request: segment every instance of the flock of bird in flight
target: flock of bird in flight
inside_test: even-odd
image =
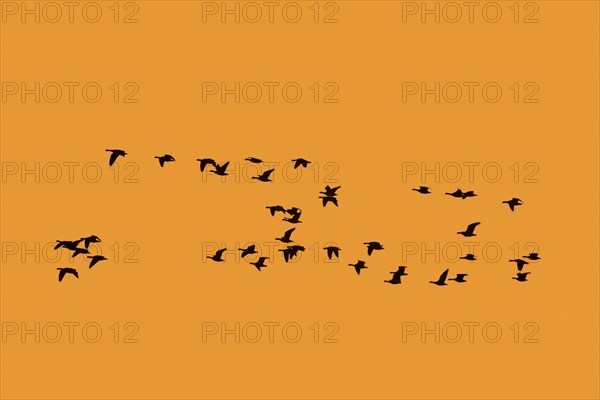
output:
[[[89,254],[88,248],[90,243],[97,243],[101,241],[97,236],[93,235],[74,241],[57,241],[56,249],[63,247],[73,252],[72,257],[82,254]],[[305,251],[305,247],[294,242],[291,237],[296,228],[288,229],[282,236],[275,239],[288,246],[280,250],[286,264],[301,252]],[[279,212],[283,214],[283,221],[293,224],[301,223],[302,210],[297,207],[286,208],[280,205],[266,206],[273,218]],[[215,169],[207,171],[220,176],[226,176],[229,162],[219,164],[210,158],[197,159],[200,163],[200,171],[204,172],[209,165]],[[332,187],[326,186],[319,196],[324,208],[330,202],[338,206],[337,192],[342,186]],[[453,278],[448,278],[449,269],[445,269],[437,280],[429,282],[439,286],[445,286],[447,280],[462,283],[468,282],[465,278],[469,274],[459,273]],[[517,276],[512,278],[520,282],[527,282],[527,276],[531,272],[522,272],[524,266],[530,263],[518,257],[509,261],[517,264]],[[407,276],[406,266],[399,266],[397,270],[390,272],[392,278],[383,282],[400,285],[402,276]],[[364,242],[369,257],[376,251],[384,250],[383,245],[378,241]],[[454,192],[445,194],[462,200],[478,196],[472,191],[463,192],[460,188]],[[115,149],[107,149],[111,154],[109,161],[109,166],[113,165],[119,156],[123,157],[128,154],[123,150]],[[477,236],[474,231],[480,222],[468,224],[466,230],[456,232],[465,237]],[[339,259],[340,248],[332,245],[322,248],[327,251],[327,256],[330,260],[334,257]],[[225,262],[223,256],[227,249],[223,248],[206,257],[216,262]],[[60,282],[67,273],[79,278],[77,270],[73,268],[58,268]],[[239,250],[242,258],[258,253],[254,244]],[[270,259],[261,255],[256,262],[248,262],[259,271],[266,267],[265,261]],[[275,170],[270,169],[253,178],[262,182],[271,182],[270,176]],[[368,268],[365,261],[359,259],[356,263],[348,265],[353,267],[359,276],[362,270]],[[521,200],[516,198],[501,202],[508,205],[511,211],[523,204]],[[166,162],[175,162],[173,155],[166,154],[162,156],[156,156],[162,168]],[[293,159],[294,168],[307,167],[310,161],[302,158]],[[89,265],[90,269],[98,262],[107,259],[101,255],[95,255],[86,257],[92,260]],[[432,193],[427,186],[421,186],[412,190],[425,195]],[[531,253],[523,257],[533,261],[541,260],[538,253]],[[245,160],[259,165],[263,160],[249,156]],[[469,261],[475,261],[476,257],[472,254],[468,254],[459,258]],[[84,240],[85,249],[78,246]]]

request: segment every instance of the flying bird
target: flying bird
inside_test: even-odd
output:
[[[468,282],[463,278],[467,276],[467,274],[457,274],[455,278],[450,278],[447,280],[453,280],[457,282],[461,283]]]
[[[285,208],[283,206],[277,205],[275,206],[270,206],[264,207],[268,209],[269,209],[272,216],[274,216],[276,212],[281,212],[285,214],[286,212]]]
[[[456,192],[451,193],[447,192],[444,194],[454,197],[458,198],[462,198],[463,194],[463,193],[460,188],[455,191]]]
[[[368,245],[367,246],[367,251],[369,256],[371,255],[373,251],[378,250],[382,250],[384,249],[382,245],[378,242],[366,242],[362,244]]]
[[[475,261],[476,259],[475,255],[469,253],[465,256],[464,257],[460,257],[460,259],[464,259],[470,261]]]
[[[512,279],[514,279],[518,281],[523,282],[527,281],[527,275],[531,273],[530,272],[527,272],[523,273],[517,273],[517,277],[513,277]]]
[[[308,164],[311,163],[311,162],[302,158],[297,158],[299,159],[294,159],[291,161],[295,162],[294,167],[296,169],[300,166],[307,168]]]
[[[512,199],[507,201],[503,201],[502,203],[506,203],[510,207],[511,211],[514,211],[514,208],[523,204],[521,200],[517,198],[512,198]]]
[[[324,250],[327,250],[327,255],[330,260],[331,260],[334,255],[337,258],[339,258],[339,251],[342,250],[338,247],[334,246],[327,246],[329,247],[324,247]]]
[[[401,282],[401,277],[404,276],[409,275],[405,273],[405,269],[408,268],[404,266],[400,266],[397,271],[393,272],[389,272],[394,276],[389,280],[388,280],[383,281],[392,284],[400,284]]]
[[[463,192],[462,197],[461,197],[463,200],[469,197],[474,197],[478,196],[472,191],[466,191],[468,192]]]
[[[361,260],[360,260],[355,264],[347,264],[354,267],[357,274],[360,275],[360,273],[361,269],[365,269],[368,268],[365,264],[365,262]]]
[[[299,220],[301,216],[302,213],[300,212],[295,213],[297,214],[292,214],[294,215],[290,218],[285,218],[285,216],[282,220],[293,224],[300,223],[302,223],[303,222]]]
[[[166,154],[162,156],[155,156],[159,161],[161,167],[163,167],[165,162],[174,162],[175,160],[176,159],[172,156],[168,154]]]
[[[324,208],[329,202],[332,202],[337,208],[338,206],[337,198],[332,196],[321,196],[318,198],[322,199],[322,203]]]
[[[243,258],[251,254],[255,254],[259,253],[255,250],[256,246],[255,245],[251,245],[244,249],[238,249],[238,251],[242,251],[241,257]]]
[[[60,271],[59,273],[59,277],[58,278],[59,282],[61,282],[66,274],[70,274],[74,275],[78,280],[79,278],[79,276],[77,270],[73,268],[58,268],[56,269]]]
[[[217,175],[221,176],[225,176],[229,175],[226,172],[227,168],[229,164],[229,161],[222,165],[216,164],[214,166],[215,169],[208,172],[211,172]]]
[[[280,249],[279,251],[283,252],[284,259],[286,263],[291,259],[296,256],[299,251],[303,251],[306,249],[302,246],[298,245],[293,245],[295,246],[289,246],[284,249]]]
[[[295,215],[302,212],[303,211],[299,208],[295,207],[288,208],[290,209],[284,210],[290,215]]]
[[[217,262],[221,262],[225,261],[222,257],[223,254],[226,250],[226,248],[224,248],[217,251],[216,251],[215,255],[211,256],[207,256],[207,258],[209,258]]]
[[[479,222],[469,224],[466,230],[461,232],[456,232],[459,234],[463,235],[464,237],[468,237],[477,236],[474,232],[475,228],[481,223]]]
[[[202,173],[205,169],[207,165],[211,165],[215,168],[217,164],[216,163],[213,159],[209,158],[204,158],[200,159],[197,159],[195,160],[200,162],[200,170]]]
[[[527,258],[527,259],[535,261],[536,260],[541,260],[538,253],[531,253],[528,255],[523,256],[523,258]]]
[[[244,160],[251,162],[252,163],[258,164],[263,162],[262,160],[257,158],[252,157],[248,157]]]
[[[342,187],[340,186],[338,186],[333,188],[328,185],[325,187],[325,191],[321,191],[320,194],[324,194],[326,196],[335,196],[337,195],[336,191]]]
[[[96,263],[100,261],[107,260],[107,258],[101,255],[96,255],[94,256],[87,256],[88,259],[91,259],[91,261],[89,265],[89,268],[92,268]]]
[[[514,262],[518,265],[517,266],[518,271],[522,271],[524,265],[530,264],[526,261],[521,259],[511,259],[513,260],[509,260],[509,262]]]
[[[257,176],[251,178],[258,180],[262,182],[272,182],[272,181],[269,177],[274,171],[274,169],[270,169]]]
[[[421,186],[418,188],[414,188],[411,190],[416,191],[422,194],[430,194],[429,187],[425,186]]]
[[[282,237],[278,238],[275,239],[284,243],[290,243],[294,241],[292,240],[291,239],[291,235],[295,230],[297,228],[294,228],[287,230]]]
[[[111,155],[109,161],[109,166],[112,166],[115,162],[119,156],[125,157],[124,156],[128,154],[123,150],[117,149],[107,149],[104,151],[111,152]]]
[[[89,254],[89,250],[82,248],[76,247],[78,248],[75,248],[73,253],[72,256],[73,258],[80,254]]]
[[[431,281],[428,283],[436,284],[434,285],[442,286],[447,285],[446,281],[445,283],[449,270],[450,269],[446,269],[440,276],[437,281]]]
[[[260,272],[261,270],[261,268],[266,267],[268,266],[263,262],[268,259],[270,258],[266,257],[261,257],[255,262],[250,262],[250,264],[254,265]]]
[[[90,243],[97,243],[101,242],[100,238],[95,235],[91,235],[91,236],[81,238],[84,242],[85,248],[88,249]]]
[[[56,241],[57,243],[55,247],[54,248],[55,250],[59,248],[64,247],[70,250],[75,250],[75,249],[83,239],[79,239],[81,240],[73,241],[62,241],[58,240]]]

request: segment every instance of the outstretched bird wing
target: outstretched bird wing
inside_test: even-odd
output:
[[[117,159],[119,155],[118,153],[114,152],[112,152],[112,153],[109,160],[109,166],[112,166]]]
[[[446,281],[449,271],[449,269],[446,269],[440,276],[438,281],[442,283]]]
[[[66,275],[66,271],[64,269],[60,269],[59,276],[59,282],[63,280],[65,273]]]
[[[215,257],[217,258],[221,258],[223,253],[226,251],[226,248],[222,248],[224,249],[221,249],[217,251],[216,250]]]
[[[477,223],[473,223],[469,225],[468,226],[466,232],[470,234],[474,233],[475,228],[481,223],[479,222],[475,222]]]

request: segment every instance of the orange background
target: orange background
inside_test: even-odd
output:
[[[486,23],[478,12],[474,23],[420,23],[417,15],[402,24],[402,1],[339,1],[338,24],[313,23],[309,2],[300,2],[304,13],[300,23],[287,23],[277,14],[274,23],[220,23],[216,16],[203,23],[201,1],[139,1],[138,24],[113,23],[110,2],[102,2],[102,21],[88,24],[76,13],[74,23],[22,23],[12,15],[1,25],[1,82],[97,82],[104,88],[102,101],[20,102],[16,95],[1,104],[1,157],[3,163],[99,163],[103,176],[97,184],[84,181],[78,168],[74,182],[21,182],[19,175],[6,177],[1,194],[2,242],[40,244],[97,234],[108,259],[89,270],[82,258],[70,263],[67,251],[58,262],[4,254],[1,272],[1,319],[3,323],[96,322],[103,328],[103,338],[95,344],[81,340],[37,343],[11,335],[1,346],[1,394],[2,399],[165,398],[526,398],[593,399],[599,398],[598,331],[598,169],[599,7],[596,1],[539,1],[538,24],[514,23],[506,1],[500,23]],[[309,248],[298,262],[285,265],[279,252],[260,273],[245,262],[206,263],[205,243],[269,243],[292,226],[269,216],[265,205],[300,206],[304,215],[292,238],[307,247],[335,241],[342,249],[339,263],[315,262]],[[477,241],[499,243],[506,253],[499,262],[452,263],[414,257],[402,260],[403,243],[464,243],[455,232],[478,220]],[[479,97],[472,103],[402,101],[402,82],[498,82],[505,91],[501,102],[490,104]],[[303,99],[293,105],[277,97],[274,103],[221,102],[217,95],[202,103],[202,82],[271,82],[297,82],[303,87]],[[423,183],[419,175],[402,180],[402,162],[433,163],[495,162],[502,166],[503,179],[491,184],[477,174],[474,181],[425,181],[434,193],[426,197],[409,190]],[[221,342],[216,335],[202,343],[202,323],[297,322],[304,331],[299,343],[288,343],[278,335],[274,343]],[[418,336],[401,341],[405,323],[496,322],[504,329],[501,341],[488,344],[478,332],[474,342],[421,341]],[[248,155],[280,163],[271,184],[201,177],[195,158],[208,157],[242,163]],[[529,282],[512,281],[515,271],[510,245],[536,242],[543,260],[528,266]],[[136,163],[138,183],[114,183],[105,148],[123,148],[130,154],[117,165]],[[336,163],[340,208],[322,208],[317,194],[325,185],[324,164]],[[307,170],[296,184],[283,180],[280,167],[298,156],[319,163],[320,177]],[[537,82],[538,104],[514,103],[508,88],[514,82]],[[114,343],[109,325],[131,321],[139,325],[138,343]],[[136,81],[138,104],[114,103],[108,85]],[[311,83],[337,82],[339,103],[312,102]],[[537,183],[515,183],[508,167],[516,162],[538,164]],[[538,324],[537,343],[514,343],[509,326],[516,322]],[[314,343],[309,325],[335,322],[337,343]],[[440,288],[428,283],[449,267],[450,273],[467,272],[469,283]],[[401,286],[383,284],[399,264],[409,266]],[[57,266],[77,266],[81,278],[57,281]],[[462,201],[441,194],[459,188],[479,192],[479,197]],[[386,250],[367,257],[363,241],[382,242]],[[128,241],[137,244],[136,264],[123,262]],[[512,214],[501,201],[516,196],[526,203]],[[153,156],[170,153],[178,160],[161,169]],[[369,267],[359,276],[346,264],[364,259]],[[119,263],[108,247],[114,242],[120,248]]]

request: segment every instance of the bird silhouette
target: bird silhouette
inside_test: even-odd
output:
[[[269,177],[274,171],[274,169],[270,169],[257,176],[251,178],[258,180],[262,182],[272,182],[272,181]]]
[[[253,265],[259,270],[257,271],[261,271],[261,268],[266,267],[268,266],[263,262],[268,259],[270,258],[266,257],[261,257],[255,262],[251,262],[249,263]]]
[[[276,212],[281,212],[285,214],[286,212],[285,208],[283,206],[277,205],[275,206],[267,206],[266,208],[270,210],[271,216],[274,216]]]
[[[95,235],[91,235],[91,236],[81,238],[84,242],[85,248],[88,249],[90,243],[97,243],[101,242],[100,238]]]
[[[296,256],[298,252],[303,251],[306,249],[302,246],[298,245],[293,245],[295,246],[289,246],[284,249],[280,249],[279,251],[283,252],[284,259],[286,263],[291,259]]]
[[[297,214],[292,214],[294,215],[290,218],[285,218],[285,216],[282,220],[293,224],[300,223],[302,223],[303,222],[299,220],[301,216],[302,213],[300,212],[295,213]]]
[[[360,271],[363,269],[369,268],[365,265],[365,262],[361,260],[357,260],[359,261],[355,264],[348,264],[349,266],[353,266],[355,269],[356,273],[360,275]]]
[[[248,157],[244,160],[251,162],[252,163],[258,164],[263,162],[262,160],[257,158],[252,157]]]
[[[451,193],[447,192],[444,194],[454,197],[458,198],[462,198],[463,194],[463,193],[460,188],[455,191],[456,192]]]
[[[502,203],[506,203],[510,207],[511,211],[514,211],[514,208],[523,204],[521,200],[517,198],[512,198],[512,199],[507,201],[503,201]]]
[[[226,250],[226,248],[224,248],[217,251],[216,252],[213,256],[207,256],[207,258],[209,258],[217,262],[221,262],[225,261],[222,257],[223,254]]]
[[[295,230],[297,228],[292,228],[288,230],[287,230],[282,237],[278,238],[275,239],[284,243],[290,243],[294,241],[290,239],[291,235]]]
[[[463,200],[469,197],[475,197],[478,195],[471,191],[466,191],[468,192],[463,192],[461,197]]]
[[[286,211],[289,215],[293,215],[292,216],[302,212],[303,211],[299,208],[295,207],[292,207],[286,210]]]
[[[75,248],[73,253],[72,256],[73,258],[80,254],[89,254],[89,250],[82,248],[76,247],[78,248]]]
[[[378,242],[366,242],[362,244],[368,245],[367,246],[367,251],[369,256],[376,250],[382,250],[384,249],[382,245]]]
[[[322,199],[322,203],[324,208],[328,203],[328,202],[332,202],[337,208],[338,206],[337,198],[332,196],[321,196],[318,198]]]
[[[523,282],[527,281],[527,275],[531,273],[530,272],[527,272],[523,273],[517,273],[517,277],[513,277],[512,279],[514,279],[518,281]]]
[[[330,260],[331,260],[334,255],[337,258],[339,258],[339,251],[342,250],[338,247],[334,246],[327,246],[329,247],[324,247],[324,250],[327,250],[327,255]]]
[[[109,166],[112,166],[115,162],[119,156],[125,157],[127,154],[124,150],[116,149],[107,149],[104,151],[111,152],[110,158],[109,161]]]
[[[166,154],[162,156],[155,156],[159,161],[161,167],[163,167],[165,162],[174,162],[175,160],[176,159],[172,156],[168,154]]]
[[[321,191],[320,194],[324,194],[326,196],[332,196],[332,197],[337,195],[336,191],[342,187],[340,186],[338,186],[333,188],[328,185],[325,187],[325,191]]]
[[[467,281],[463,278],[467,276],[467,274],[457,274],[455,278],[450,278],[447,280],[453,280],[460,283],[467,282]]]
[[[470,253],[463,257],[460,257],[460,259],[464,259],[470,261],[475,261],[476,259],[476,258],[472,253],[471,255]]]
[[[89,265],[89,268],[91,268],[98,262],[103,260],[107,260],[107,258],[101,255],[96,255],[94,256],[87,256],[88,259],[91,259],[91,261]]]
[[[66,274],[70,274],[74,275],[78,280],[79,278],[79,276],[77,270],[73,268],[58,268],[56,269],[60,271],[58,278],[59,282],[61,282]]]
[[[58,240],[56,241],[57,243],[55,247],[54,248],[55,250],[59,248],[64,247],[70,250],[75,250],[79,244],[83,239],[80,239],[76,241],[62,241]]]
[[[400,284],[401,282],[401,277],[404,276],[409,275],[405,273],[405,269],[408,267],[403,266],[399,266],[397,271],[393,272],[389,272],[394,276],[389,280],[388,280],[383,281],[392,284]]]
[[[213,159],[209,158],[204,158],[200,159],[197,159],[195,160],[200,162],[200,170],[202,173],[205,169],[207,165],[211,165],[215,168],[217,164],[216,163]]]
[[[418,188],[414,188],[411,190],[416,191],[422,194],[430,194],[429,187],[425,186],[421,186]]]
[[[523,258],[527,258],[527,259],[535,261],[536,260],[541,260],[538,253],[531,253],[528,255],[523,256]]]
[[[238,249],[238,251],[242,251],[241,257],[243,258],[251,254],[255,254],[259,253],[255,250],[256,246],[254,245],[249,245],[247,248],[243,249]]]
[[[518,271],[522,271],[524,265],[530,264],[526,261],[521,259],[511,259],[513,260],[509,260],[509,262],[514,262],[518,265],[517,266]]]
[[[437,281],[431,281],[428,283],[436,284],[434,285],[442,286],[447,285],[446,281],[445,283],[449,270],[450,269],[446,269],[440,276]]]
[[[217,175],[221,176],[225,176],[229,175],[226,172],[227,168],[229,164],[229,161],[222,165],[216,164],[214,166],[215,169],[208,172],[211,172]]]
[[[304,167],[305,168],[307,167],[310,162],[311,164],[311,162],[302,158],[297,158],[299,159],[294,159],[291,161],[295,162],[294,167],[296,169],[300,166]]]
[[[461,232],[456,232],[459,234],[463,235],[464,237],[468,237],[477,236],[474,232],[475,228],[481,223],[479,222],[469,224],[466,230]]]

